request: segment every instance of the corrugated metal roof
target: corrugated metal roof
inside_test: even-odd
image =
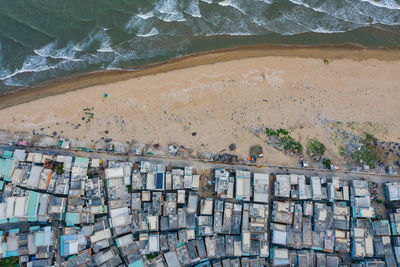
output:
[[[36,216],[36,212],[38,200],[39,193],[33,191],[29,191],[29,198],[27,207],[27,211],[26,215],[29,216]]]
[[[13,152],[8,150],[6,150],[4,151],[2,156],[5,158],[12,158],[13,154]]]
[[[75,162],[84,163],[85,164],[89,164],[89,159],[87,158],[80,157],[76,157],[75,160]]]
[[[5,159],[1,158],[0,159],[0,177],[2,177],[3,169],[4,169]]]
[[[4,179],[8,180],[9,182],[11,170],[13,165],[13,159],[6,159],[4,166],[2,177],[4,177]]]
[[[79,217],[79,213],[75,213],[67,212],[65,217],[66,225],[69,226],[74,226],[72,225],[78,224],[79,220],[78,222]]]
[[[35,233],[35,245],[38,246],[42,246],[44,243],[44,233],[42,232],[39,232]]]

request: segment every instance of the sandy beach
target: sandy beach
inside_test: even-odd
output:
[[[289,129],[292,135],[304,145],[309,138],[317,138],[326,145],[328,157],[339,165],[342,160],[338,154],[339,141],[334,136],[334,131],[340,124],[358,133],[366,131],[373,133],[379,140],[399,142],[400,138],[400,124],[398,118],[400,111],[400,50],[366,50],[350,46],[338,48],[317,48],[265,47],[259,46],[198,55],[193,57],[186,57],[155,65],[136,72],[119,71],[90,74],[56,82],[49,85],[0,96],[0,130],[21,131],[50,135],[54,132],[62,139],[73,138],[83,140],[88,147],[100,146],[107,137],[119,141],[166,145],[173,143],[185,146],[200,152],[219,152],[227,149],[230,143],[237,144],[236,155],[247,157],[250,145],[261,144],[264,149],[264,163],[296,166],[298,159],[277,150],[265,143],[264,127]],[[324,57],[329,59],[329,65],[323,62]]]

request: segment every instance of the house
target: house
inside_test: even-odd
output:
[[[274,184],[274,193],[275,197],[290,198],[291,187],[290,180],[290,176],[288,175],[276,175],[275,181]]]
[[[254,202],[268,203],[269,201],[269,174],[254,173]]]
[[[236,199],[247,201],[250,201],[251,195],[252,197],[251,182],[251,173],[247,171],[236,170],[236,187],[235,185],[236,190]]]

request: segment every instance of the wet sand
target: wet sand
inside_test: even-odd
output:
[[[340,123],[346,125],[356,125],[357,131],[372,131],[379,139],[398,142],[400,137],[400,125],[398,118],[400,111],[400,50],[367,50],[350,46],[317,48],[269,47],[257,46],[185,57],[149,67],[136,72],[114,71],[89,74],[58,81],[49,85],[0,96],[0,130],[35,132],[45,135],[52,135],[55,131],[60,138],[73,138],[83,140],[88,147],[101,146],[106,138],[127,142],[148,143],[166,145],[170,143],[182,144],[197,151],[216,153],[227,149],[230,143],[237,143],[236,153],[243,157],[247,157],[250,145],[259,144],[264,147],[265,163],[281,165],[296,165],[298,160],[265,144],[264,127],[290,129],[292,136],[304,144],[310,138],[319,138],[327,147],[327,156],[340,163],[338,152],[339,141],[333,137],[333,129]],[[329,64],[324,64],[323,58],[329,58]]]

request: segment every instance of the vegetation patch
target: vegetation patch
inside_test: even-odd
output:
[[[0,266],[10,267],[19,266],[19,257],[17,256],[13,257],[8,257],[1,260],[0,261]]]
[[[330,159],[323,159],[322,163],[324,166],[324,168],[329,169],[331,169],[332,163]]]
[[[349,159],[354,162],[354,164],[361,166],[368,165],[372,170],[375,166],[379,160],[379,156],[376,147],[377,140],[372,134],[368,133],[364,133],[364,136],[358,140],[358,142],[355,146],[354,142],[347,142],[345,146],[339,147],[339,151],[340,155],[345,157]]]
[[[303,149],[301,143],[297,141],[292,137],[290,135],[288,131],[284,129],[281,128],[276,130],[270,128],[266,128],[266,134],[268,137],[269,141],[273,146],[279,150],[283,150],[283,151],[296,153],[301,153]]]
[[[307,154],[308,154],[312,157],[316,158],[320,158],[325,152],[326,149],[324,144],[322,143],[318,140],[314,138],[313,139],[309,139],[306,146],[307,148]]]
[[[58,164],[60,165],[57,165],[56,169],[56,173],[60,175],[64,173],[63,165],[62,164]]]

